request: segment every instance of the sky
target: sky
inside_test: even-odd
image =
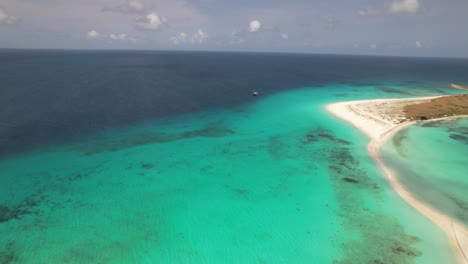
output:
[[[0,0],[0,48],[91,49],[197,50],[287,52],[410,56],[468,57],[468,0],[274,0],[68,0]]]

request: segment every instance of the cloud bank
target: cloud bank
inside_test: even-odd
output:
[[[152,12],[144,16],[136,19],[135,22],[135,27],[139,29],[146,30],[158,30],[165,22],[166,24],[166,20],[165,18],[161,18],[157,13],[153,12]]]
[[[365,8],[360,10],[359,9],[358,14],[361,16],[372,16],[379,15],[380,13],[380,11],[372,8]]]
[[[123,33],[119,33],[121,34],[110,34],[109,37],[111,40],[116,40],[123,41],[127,40],[127,34]]]
[[[208,34],[202,30],[200,28],[198,31],[191,36],[189,36],[185,33],[181,33],[178,35],[172,37],[168,40],[175,45],[194,44],[201,44],[205,43],[208,39]]]
[[[16,23],[18,19],[14,16],[10,15],[4,10],[1,7],[0,10],[0,25],[11,25]]]
[[[140,14],[145,12],[145,8],[144,4],[137,0],[127,0],[126,2],[120,5],[112,7],[103,8],[102,11],[107,12],[130,13],[139,14]]]
[[[256,20],[254,20],[250,22],[249,27],[249,32],[256,32],[260,30],[261,26],[262,25],[260,21]]]
[[[96,31],[94,30],[92,30],[88,32],[87,31],[86,38],[91,40],[99,38],[100,34]]]
[[[401,12],[414,13],[418,12],[420,6],[418,0],[395,0],[391,5],[391,11],[394,12]]]

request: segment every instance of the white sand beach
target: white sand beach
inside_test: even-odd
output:
[[[400,99],[386,99],[354,101],[335,103],[327,105],[326,109],[336,116],[352,124],[364,133],[370,138],[370,142],[367,147],[368,153],[375,161],[393,188],[399,196],[441,228],[446,234],[456,256],[457,263],[468,264],[468,229],[461,223],[418,199],[401,184],[398,179],[392,171],[382,160],[380,156],[380,147],[399,130],[416,122],[408,120],[403,111],[403,107],[407,105],[426,103],[437,97],[422,97],[424,98]]]

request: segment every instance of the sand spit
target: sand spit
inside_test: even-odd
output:
[[[455,89],[464,90],[468,90],[468,86],[466,86],[455,84],[450,84],[450,87]]]
[[[327,105],[326,109],[336,116],[352,124],[364,133],[369,136],[371,140],[367,147],[369,155],[373,158],[397,194],[412,206],[441,228],[445,232],[456,255],[457,263],[464,264],[468,264],[468,229],[461,223],[418,199],[401,184],[393,172],[382,160],[380,156],[380,147],[399,130],[420,121],[452,118],[456,116],[468,116],[468,95],[457,95],[453,96],[446,96],[403,99],[388,99],[353,101],[336,103]]]

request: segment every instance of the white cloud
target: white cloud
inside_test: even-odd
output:
[[[418,48],[422,48],[423,46],[421,42],[420,41],[416,41],[415,44],[416,47]]]
[[[202,44],[206,42],[208,38],[208,34],[202,30],[199,29],[198,31],[191,36],[189,36],[185,33],[180,33],[179,35],[171,37],[169,40],[175,45],[188,44]]]
[[[96,39],[105,40],[109,40],[113,42],[128,42],[136,44],[137,43],[141,43],[141,39],[138,39],[130,36],[125,33],[120,33],[102,34],[95,30],[91,30],[86,33],[86,38],[89,40],[98,40]]]
[[[86,33],[86,38],[90,40],[103,39],[105,39],[113,41],[129,41],[135,43],[139,42],[138,41],[136,38],[130,37],[127,34],[123,33],[112,33],[108,35],[99,33],[95,30],[91,30]]]
[[[368,46],[372,49],[376,49],[377,47],[377,45],[375,44],[371,44]]]
[[[256,20],[254,20],[250,22],[249,27],[249,31],[251,32],[255,32],[259,31],[262,25],[260,21]]]
[[[359,10],[358,13],[360,16],[372,16],[379,15],[380,13],[380,11],[375,9],[369,8],[366,8]]]
[[[187,42],[187,34],[182,32],[178,36],[174,36],[170,38],[170,41],[175,45],[183,44]]]
[[[195,43],[201,44],[205,42],[208,38],[208,35],[204,32],[202,30],[198,30],[198,32],[193,35],[191,41],[192,43],[197,44]]]
[[[142,13],[146,10],[144,4],[137,0],[127,0],[126,2],[120,5],[112,7],[104,8],[103,11],[111,12],[128,13]]]
[[[86,38],[91,40],[93,39],[96,39],[100,37],[100,35],[97,31],[93,30],[92,30],[88,32],[87,31]]]
[[[165,18],[161,18],[157,13],[153,12],[151,12],[145,16],[136,19],[135,26],[138,28],[146,30],[158,30],[165,22],[166,24],[166,20]]]
[[[418,12],[420,6],[418,0],[395,0],[391,5],[391,11],[394,12],[403,12],[414,13]]]
[[[128,38],[127,34],[123,33],[119,34],[110,34],[109,37],[111,40],[116,40],[123,41],[127,40],[127,36]]]
[[[14,16],[10,15],[4,10],[1,7],[0,10],[0,25],[4,24],[5,25],[11,25],[17,22],[18,19]]]
[[[140,11],[142,11],[144,9],[144,5],[140,2],[135,0],[130,0],[132,1],[128,1],[128,7],[133,10]]]
[[[289,37],[286,33],[282,33],[281,36],[281,38],[285,40],[289,38]]]

